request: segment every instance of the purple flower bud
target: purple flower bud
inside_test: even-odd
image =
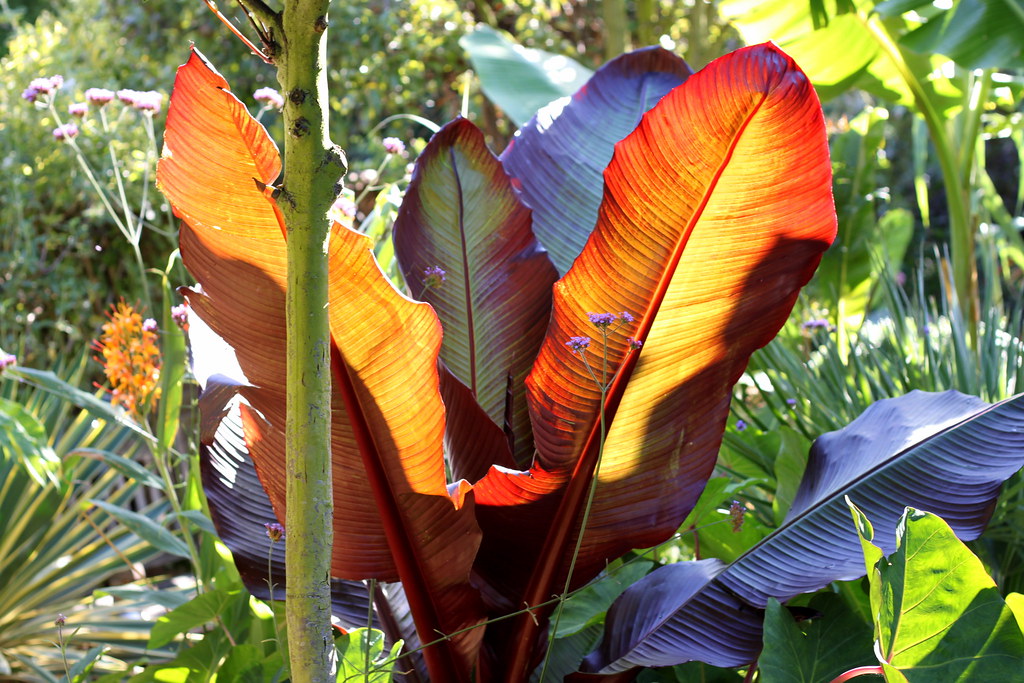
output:
[[[276,90],[269,87],[263,87],[256,90],[253,94],[253,98],[257,101],[262,103],[266,106],[278,109],[282,109],[284,105],[284,97]]]
[[[344,217],[353,218],[356,216],[357,208],[356,204],[347,196],[339,196],[332,205],[331,209],[337,212]]]
[[[40,90],[34,87],[30,86],[24,90],[21,95],[23,99],[24,99],[31,103],[35,103],[40,94],[44,94]]]
[[[736,430],[738,431],[742,431],[746,430],[747,426],[744,420],[738,419],[735,424]]]
[[[632,337],[627,337],[627,343],[631,349],[639,349],[643,346],[643,342]]]
[[[66,622],[66,617],[62,613],[58,613],[57,617],[54,622],[55,626],[60,627],[64,626]]]
[[[396,137],[388,137],[383,139],[382,143],[384,148],[387,153],[395,155],[399,155],[403,154],[406,148],[403,141]]]
[[[424,270],[424,283],[425,287],[440,287],[446,280],[446,271],[438,266],[430,266]]]
[[[797,403],[797,399],[795,398],[790,398],[786,399],[786,404],[791,407],[794,407]]]
[[[0,352],[0,371],[8,367],[13,366],[17,364],[17,359],[15,355],[4,352]]]
[[[85,91],[84,95],[87,101],[94,106],[101,107],[112,101],[115,97],[115,93],[111,90],[102,88],[90,88]]]
[[[609,313],[587,313],[588,317],[591,323],[600,328],[605,328],[616,322],[618,318],[615,314]]]
[[[583,336],[575,336],[570,338],[570,340],[565,344],[574,352],[581,352],[589,347],[591,340],[589,337]]]
[[[79,118],[81,118],[85,116],[88,110],[88,104],[85,102],[76,102],[78,103],[73,103],[68,106],[68,111],[69,115]]]
[[[183,303],[172,307],[171,312],[172,318],[176,324],[184,330],[187,331],[188,327],[188,303]]]
[[[67,123],[53,129],[52,134],[56,140],[69,140],[75,137],[79,134],[79,128],[73,123]]]
[[[265,526],[267,535],[271,542],[272,543],[276,543],[284,537],[285,529],[281,524],[275,522],[273,523],[266,523]]]

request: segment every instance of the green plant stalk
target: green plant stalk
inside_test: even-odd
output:
[[[949,212],[954,288],[968,323],[967,328],[971,347],[975,349],[977,340],[978,300],[977,271],[974,256],[974,231],[967,203],[966,177],[960,175],[957,160],[957,155],[946,132],[943,119],[933,105],[922,85],[907,65],[902,52],[880,20],[876,16],[868,17],[859,11],[858,16],[892,62],[912,93],[918,108],[929,130],[941,168]]]
[[[292,680],[296,683],[329,683],[334,650],[330,617],[330,569],[333,540],[333,498],[330,437],[331,407],[330,333],[328,311],[328,238],[331,224],[326,214],[338,193],[337,186],[346,169],[343,153],[330,142],[327,123],[326,39],[328,0],[286,0],[281,14],[268,14],[266,5],[257,0],[245,0],[244,7],[269,26],[275,44],[267,46],[278,67],[278,80],[284,95],[284,181],[276,200],[285,224],[288,270],[286,300],[287,341],[286,498],[286,615]]]
[[[569,595],[576,562],[580,551],[595,496],[607,432],[606,415],[604,409],[600,413],[600,438],[597,457],[581,520],[581,527],[574,548],[564,586],[557,605],[550,629],[548,644],[539,679],[540,683],[544,683],[565,601]],[[599,381],[586,358],[584,349],[579,352],[586,368],[592,378],[600,387],[600,405],[604,407],[607,397],[608,386],[607,377],[608,368],[607,357],[607,345],[608,333],[607,328],[601,327],[603,346],[602,377]]]
[[[624,0],[602,0],[601,7],[605,33],[605,59],[609,60],[625,52],[628,40],[627,18],[626,7]]]
[[[139,247],[139,235],[141,228],[137,231],[132,224],[132,213],[129,207],[120,174],[120,168],[116,160],[112,145],[110,145],[110,152],[113,165],[112,169],[119,191],[119,197],[126,222],[122,221],[117,212],[111,204],[106,192],[99,183],[89,163],[84,154],[73,138],[69,138],[67,142],[71,147],[79,164],[93,188],[99,196],[108,214],[113,220],[132,247],[143,288],[144,302],[148,311],[152,312],[153,308],[146,277],[147,272]],[[51,97],[48,102],[49,110],[58,126],[63,125],[63,121],[58,113]],[[106,119],[102,118],[104,128],[106,131]]]

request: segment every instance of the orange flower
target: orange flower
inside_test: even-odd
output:
[[[122,299],[118,304],[112,306],[108,315],[109,321],[102,326],[102,336],[93,343],[93,347],[100,355],[95,358],[103,364],[105,375],[111,387],[112,402],[123,406],[129,413],[138,416],[146,412],[159,397],[160,391],[159,385],[161,361],[156,322],[151,319],[144,320],[140,313]]]

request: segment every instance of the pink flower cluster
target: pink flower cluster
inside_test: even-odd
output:
[[[256,90],[253,94],[255,100],[264,104],[264,106],[279,109],[283,108],[284,104],[284,99],[278,91],[269,87],[263,87]]]
[[[41,96],[49,94],[61,88],[64,82],[63,76],[59,75],[37,78],[32,80],[27,88],[22,93],[22,98],[34,104]]]
[[[145,113],[156,113],[161,110],[163,95],[155,91],[138,91],[130,89],[124,89],[117,91],[116,97],[125,104]]]

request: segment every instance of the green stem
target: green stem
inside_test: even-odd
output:
[[[607,432],[606,417],[605,410],[600,410],[600,433],[597,457],[581,519],[580,529],[574,548],[563,589],[560,594],[551,627],[548,644],[539,679],[540,683],[544,682],[566,598],[568,597],[577,559],[579,554],[594,500]],[[585,350],[580,349],[580,356],[587,370],[600,388],[600,406],[604,406],[607,398],[608,384],[608,327],[601,327],[603,348],[601,380],[599,382],[586,357]]]
[[[943,119],[920,81],[912,71],[899,47],[876,16],[867,17],[860,13],[861,20],[891,61],[912,93],[916,104],[930,132],[942,173],[949,213],[954,287],[968,323],[968,333],[972,348],[976,346],[978,309],[977,274],[974,256],[974,231],[967,203],[966,178],[960,175],[955,151],[945,128]]]
[[[627,31],[627,19],[626,6],[624,0],[602,0],[602,15],[605,31],[605,59],[609,60],[625,52],[628,40]]]
[[[338,194],[337,186],[346,170],[343,154],[329,140],[327,117],[326,39],[328,0],[286,0],[282,13],[261,16],[281,46],[275,59],[284,98],[284,182],[277,203],[284,220],[287,243],[286,321],[287,325],[286,512],[286,612],[292,680],[296,683],[329,683],[334,649],[331,628],[330,574],[333,539],[333,496],[331,446],[331,405],[330,334],[328,308],[328,238],[331,224],[326,214]],[[264,13],[264,8],[251,3],[246,8]]]

